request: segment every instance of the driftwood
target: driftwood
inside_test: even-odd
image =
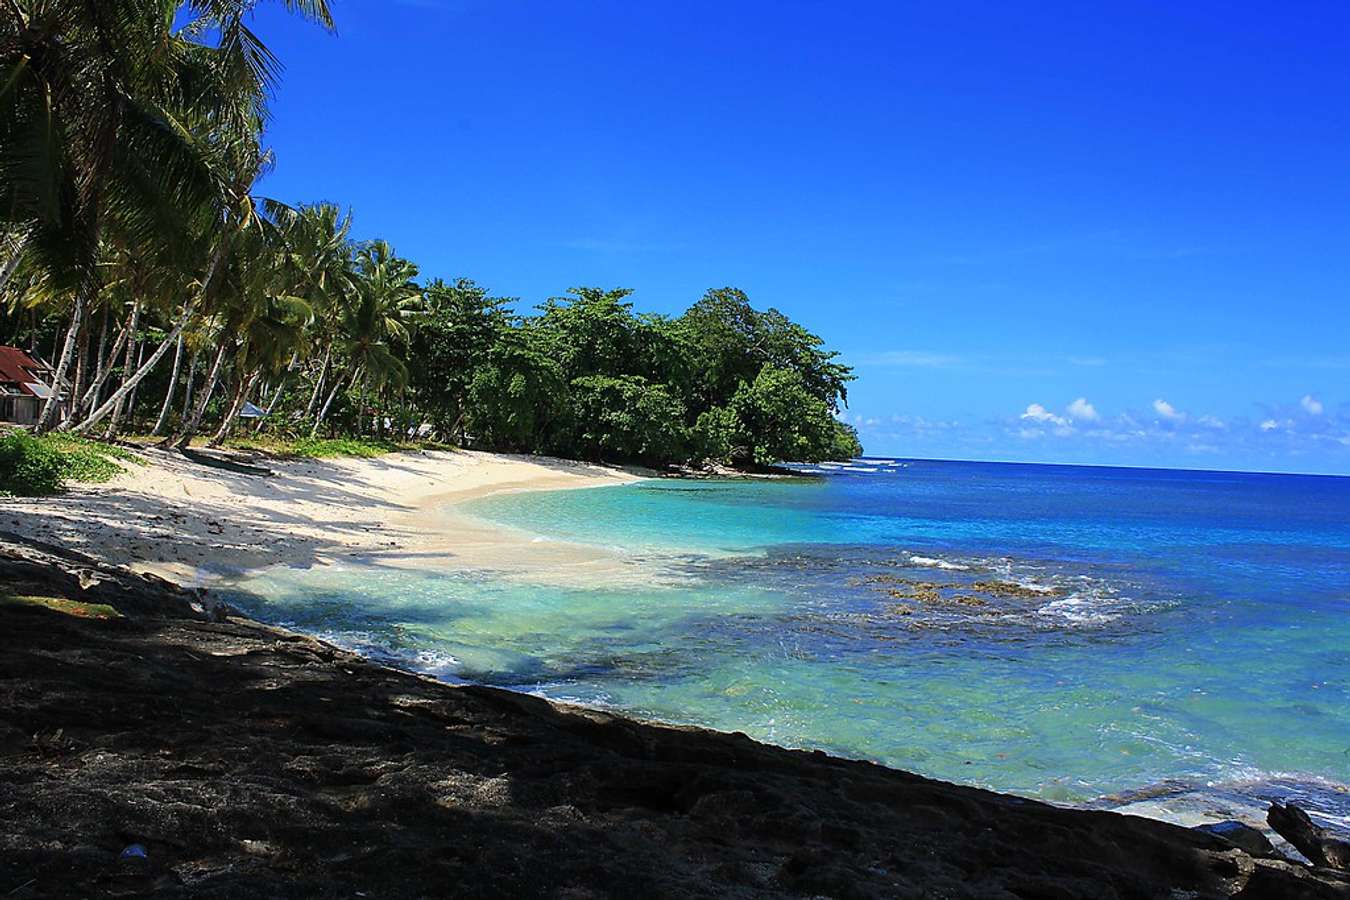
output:
[[[1324,829],[1315,825],[1302,809],[1293,804],[1282,805],[1278,803],[1272,803],[1267,816],[1268,824],[1316,865],[1342,870],[1350,870],[1350,842],[1333,837]]]

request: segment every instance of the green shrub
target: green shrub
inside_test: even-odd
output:
[[[15,431],[0,437],[0,492],[23,496],[37,496],[55,493],[61,490],[65,471],[65,462],[62,454],[51,442],[38,439],[22,431]]]
[[[286,449],[293,455],[314,458],[350,457],[373,458],[398,450],[399,446],[394,442],[365,439],[347,438],[322,439],[318,438],[301,438],[290,444]]]
[[[87,482],[106,482],[124,470],[113,459],[142,465],[140,458],[124,448],[66,435],[55,434],[38,440],[46,440],[62,455],[64,462],[64,477],[69,480]]]
[[[67,481],[102,482],[110,479],[123,470],[113,459],[139,463],[139,459],[126,449],[66,435],[50,435],[35,437],[24,431],[15,430],[0,437],[0,493],[27,496],[40,496],[59,492]]]

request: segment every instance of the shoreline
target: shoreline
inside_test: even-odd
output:
[[[47,603],[0,604],[0,837],[0,890],[13,897],[233,896],[712,897],[1153,897],[1338,898],[1350,893],[1350,877],[1209,833],[1128,815],[1068,809],[815,752],[790,750],[698,727],[662,725],[487,687],[454,686],[376,663],[318,640],[240,616],[202,611],[193,592],[65,550],[35,547],[0,537],[0,577]]]
[[[245,582],[272,569],[308,569],[349,563],[365,567],[407,569],[428,565],[529,584],[581,588],[650,583],[666,575],[650,558],[635,559],[600,545],[540,538],[529,531],[490,522],[462,511],[465,504],[498,494],[597,488],[628,484],[660,476],[651,471],[553,458],[463,450],[395,452],[376,457],[284,458],[254,452],[222,451],[216,457],[267,468],[268,475],[204,465],[175,452],[141,448],[144,465],[123,464],[125,472],[104,484],[78,484],[70,492],[46,498],[0,498],[0,528],[24,539],[69,549],[191,589],[248,589]],[[1192,787],[1182,786],[1180,808],[1169,793],[1151,794],[1159,785],[1139,785],[1116,805],[1109,794],[1064,805],[1071,809],[1116,809],[1187,827],[1199,821]],[[416,667],[391,658],[382,661],[416,673]]]
[[[431,561],[459,569],[552,584],[619,584],[624,577],[650,578],[652,573],[599,546],[537,541],[527,532],[491,524],[458,510],[462,504],[499,493],[589,488],[631,483],[651,475],[643,472],[562,460],[464,451],[401,453],[371,459],[297,460],[264,458],[273,473],[268,477],[202,466],[177,455],[149,451],[149,465],[135,467],[106,485],[83,486],[68,494],[45,500],[0,500],[0,530],[13,530],[23,539],[71,549],[183,587],[216,586],[271,567],[313,567],[343,562],[406,567]],[[1168,813],[1165,796],[1126,805],[1119,811],[1181,826],[1192,824]],[[234,564],[225,568],[200,563],[202,555],[230,553]],[[1065,810],[1088,811],[1102,806],[1076,804]],[[603,714],[626,720],[624,713],[603,710]],[[386,663],[361,656],[374,667]]]
[[[623,560],[601,548],[578,544],[533,545],[519,533],[454,511],[458,505],[502,492],[576,489],[626,484],[654,475],[643,470],[549,458],[464,450],[401,452],[370,458],[284,459],[232,452],[218,455],[236,464],[229,468],[202,465],[175,452],[141,449],[144,465],[124,464],[124,472],[105,484],[79,484],[55,498],[0,498],[0,528],[29,539],[76,550],[186,586],[208,586],[278,566],[309,568],[351,559],[394,566],[409,566],[433,560],[464,569],[482,569],[527,578],[574,577],[583,582],[623,575]],[[270,474],[250,473],[240,460],[264,464]]]

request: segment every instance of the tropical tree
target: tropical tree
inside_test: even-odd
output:
[[[356,389],[358,431],[371,397],[389,387],[400,389],[406,385],[409,372],[401,356],[410,336],[410,325],[421,301],[421,291],[415,281],[418,271],[413,263],[396,255],[388,242],[377,240],[361,246],[356,253],[355,291],[339,315],[338,353],[350,368],[345,384]],[[316,418],[312,433],[317,433],[332,400],[332,393]],[[345,380],[337,378],[333,388],[334,393]],[[383,416],[377,416],[377,428],[383,430]]]
[[[108,235],[134,254],[173,240],[185,209],[189,216],[219,192],[209,159],[212,142],[257,129],[280,64],[245,23],[255,0],[7,0],[7,13],[0,22],[0,200],[0,223],[14,238],[15,250],[4,263],[5,282],[24,263],[55,291],[71,298],[66,336],[56,358],[56,382],[64,385],[87,315],[101,288],[97,261]],[[286,7],[332,28],[326,0],[283,0]],[[39,429],[52,427],[58,407],[59,390],[43,407]]]
[[[304,418],[309,419],[315,415],[322,392],[329,377],[342,314],[356,292],[354,248],[350,235],[352,221],[350,213],[344,215],[336,204],[322,203],[292,209],[275,203],[269,208],[280,230],[284,273],[292,283],[293,295],[306,301],[314,317],[310,338],[321,351],[308,360],[317,364]],[[268,405],[269,411],[277,408],[286,379],[303,359],[297,355],[282,377]]]
[[[551,343],[539,328],[526,324],[502,332],[470,382],[466,415],[466,429],[476,443],[490,448],[540,452],[555,445],[554,438],[568,407],[568,385]]]
[[[489,353],[505,331],[514,325],[507,306],[512,300],[490,296],[489,292],[469,279],[461,279],[449,284],[437,279],[424,286],[422,308],[416,316],[414,334],[409,351],[411,384],[418,407],[444,437],[463,440],[470,388],[476,372],[488,362]]]
[[[710,456],[738,465],[770,465],[779,461],[814,462],[830,458],[842,445],[838,433],[839,425],[827,403],[812,394],[800,372],[765,365],[752,382],[742,382],[726,407],[713,409],[700,423],[705,431],[701,437]]]
[[[565,447],[569,454],[597,460],[611,459],[658,463],[688,459],[690,432],[685,424],[686,412],[684,404],[663,385],[650,383],[640,376],[620,376],[588,375],[571,381],[572,420],[575,430]]]
[[[242,234],[237,238],[229,279],[228,302],[224,311],[225,344],[234,344],[230,352],[233,369],[234,390],[218,428],[210,443],[216,447],[228,437],[243,406],[263,375],[275,376],[302,352],[306,345],[305,327],[312,319],[312,311],[306,301],[292,294],[288,268],[285,264],[284,237],[275,229],[263,227]]]

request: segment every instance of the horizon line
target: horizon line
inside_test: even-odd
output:
[[[866,459],[923,462],[946,462],[1005,465],[1056,466],[1082,468],[1136,470],[1141,471],[1168,471],[1222,474],[1267,475],[1324,478],[1350,478],[1350,473],[1275,471],[1268,470],[1222,469],[1176,466],[1169,466],[1035,461],[996,459],[980,459],[906,456],[900,455],[864,456],[854,458],[861,461]]]

